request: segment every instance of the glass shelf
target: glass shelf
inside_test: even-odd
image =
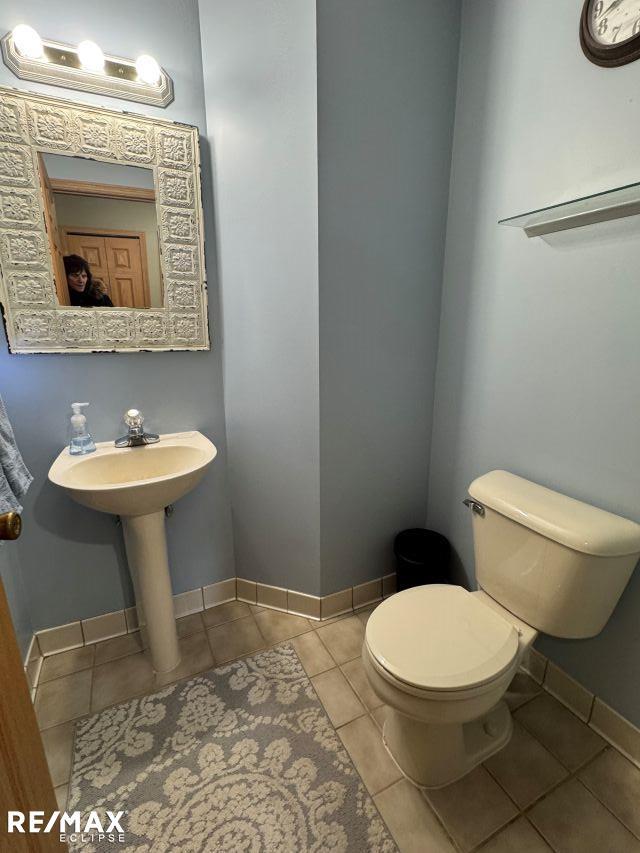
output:
[[[528,237],[534,237],[596,223],[640,214],[640,182],[565,202],[500,220],[499,224],[523,228]]]

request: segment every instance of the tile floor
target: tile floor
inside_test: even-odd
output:
[[[403,853],[467,853],[477,850],[487,853],[605,853],[640,853],[640,771],[530,678],[519,673],[513,700],[514,732],[510,745],[456,784],[424,794],[404,779],[386,752],[380,736],[386,710],[369,687],[359,657],[367,618],[372,608],[321,623],[239,602],[232,602],[177,620],[184,663],[167,677],[154,676],[138,633],[46,658],[34,703],[59,803],[65,804],[70,773],[74,720],[116,703],[151,692],[159,687],[286,640],[291,640],[332,722]]]

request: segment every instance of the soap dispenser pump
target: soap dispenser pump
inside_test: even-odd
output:
[[[71,430],[69,448],[70,455],[83,455],[96,451],[96,446],[86,426],[86,417],[81,410],[90,404],[86,402],[81,403],[78,402],[70,404],[74,414],[70,417]]]

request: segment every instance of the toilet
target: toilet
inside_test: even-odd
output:
[[[472,513],[477,591],[470,592],[460,586],[438,584],[415,587],[393,595],[376,608],[368,620],[362,652],[363,664],[372,689],[388,707],[382,734],[387,749],[405,776],[421,788],[439,788],[460,778],[508,743],[513,726],[505,695],[523,657],[540,632],[561,638],[580,639],[596,636],[607,623],[640,557],[640,524],[573,499],[505,471],[493,471],[476,479],[470,486],[468,504]]]

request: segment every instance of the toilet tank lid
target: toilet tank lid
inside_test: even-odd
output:
[[[640,525],[630,520],[574,499],[505,471],[494,470],[474,480],[469,487],[469,495],[478,502],[551,540],[583,553],[607,557],[640,554]]]

